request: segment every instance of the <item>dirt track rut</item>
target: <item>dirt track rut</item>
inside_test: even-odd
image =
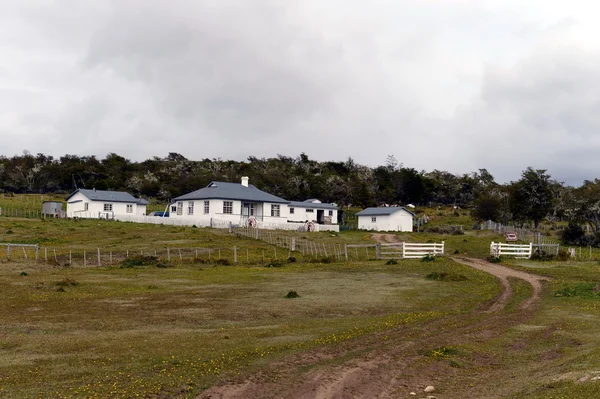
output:
[[[421,361],[423,356],[415,355],[415,349],[436,344],[445,345],[459,344],[465,340],[487,340],[500,334],[511,326],[521,322],[531,314],[533,305],[539,298],[544,278],[480,260],[468,258],[455,258],[456,261],[496,276],[503,286],[503,291],[490,306],[471,315],[461,315],[448,319],[434,321],[416,333],[400,329],[385,332],[390,341],[385,343],[377,333],[337,348],[323,349],[306,354],[292,355],[272,367],[274,371],[284,366],[285,371],[274,382],[268,370],[243,381],[234,381],[211,388],[199,395],[197,399],[256,398],[291,398],[318,399],[343,398],[389,398],[406,397],[409,391],[417,390],[431,383],[442,383],[444,378],[453,379],[451,375],[440,375],[439,371]],[[520,304],[520,312],[502,312],[513,293],[508,280],[509,277],[521,279],[532,285],[532,295]],[[348,360],[334,365],[318,360],[325,358],[339,358],[355,352]],[[453,392],[444,394],[443,398],[463,398],[466,393],[455,388]]]

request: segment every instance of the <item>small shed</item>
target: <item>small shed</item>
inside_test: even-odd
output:
[[[358,219],[358,228],[362,230],[387,231],[392,231],[413,232],[413,221],[415,214],[403,207],[373,207],[371,208],[367,208],[362,211],[357,213]]]
[[[42,205],[42,216],[59,217],[63,216],[62,204],[63,206],[62,202],[56,201],[44,201]]]

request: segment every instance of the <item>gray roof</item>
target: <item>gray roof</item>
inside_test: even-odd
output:
[[[412,212],[403,207],[371,207],[363,210],[357,213],[356,216],[379,216],[390,215],[403,209],[414,217],[417,216]]]
[[[211,183],[206,187],[173,199],[173,201],[193,200],[212,199],[216,199],[239,200],[251,202],[282,203],[287,204],[289,201],[263,191],[250,184],[246,187],[239,183],[221,182],[216,181]]]
[[[319,209],[338,209],[338,207],[334,205],[326,203],[318,203],[306,202],[309,200],[301,202],[296,201],[292,201],[289,203],[289,207],[298,208]]]
[[[145,199],[137,198],[130,194],[126,192],[109,191],[101,190],[79,189],[69,195],[66,199],[66,202],[77,193],[81,193],[92,201],[116,202],[135,203],[142,205],[146,205],[149,203]]]

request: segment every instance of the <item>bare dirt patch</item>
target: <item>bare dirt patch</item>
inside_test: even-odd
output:
[[[375,242],[380,243],[396,243],[400,242],[400,241],[396,235],[392,234],[373,234],[371,237]]]

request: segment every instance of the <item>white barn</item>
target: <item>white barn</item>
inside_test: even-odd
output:
[[[358,219],[358,229],[364,230],[385,231],[390,231],[413,232],[413,220],[416,215],[403,207],[373,207],[371,208],[367,208],[357,213]]]
[[[288,220],[291,222],[311,222],[321,224],[337,224],[338,218],[338,209],[336,205],[324,203],[317,199],[309,199],[302,202],[295,201],[291,201],[288,206],[289,210],[289,215]]]
[[[72,193],[66,198],[67,206],[67,217],[86,218],[101,218],[112,219],[116,216],[131,215],[145,215],[148,203],[145,199],[137,198],[126,192],[108,191],[91,189],[78,189]]]

